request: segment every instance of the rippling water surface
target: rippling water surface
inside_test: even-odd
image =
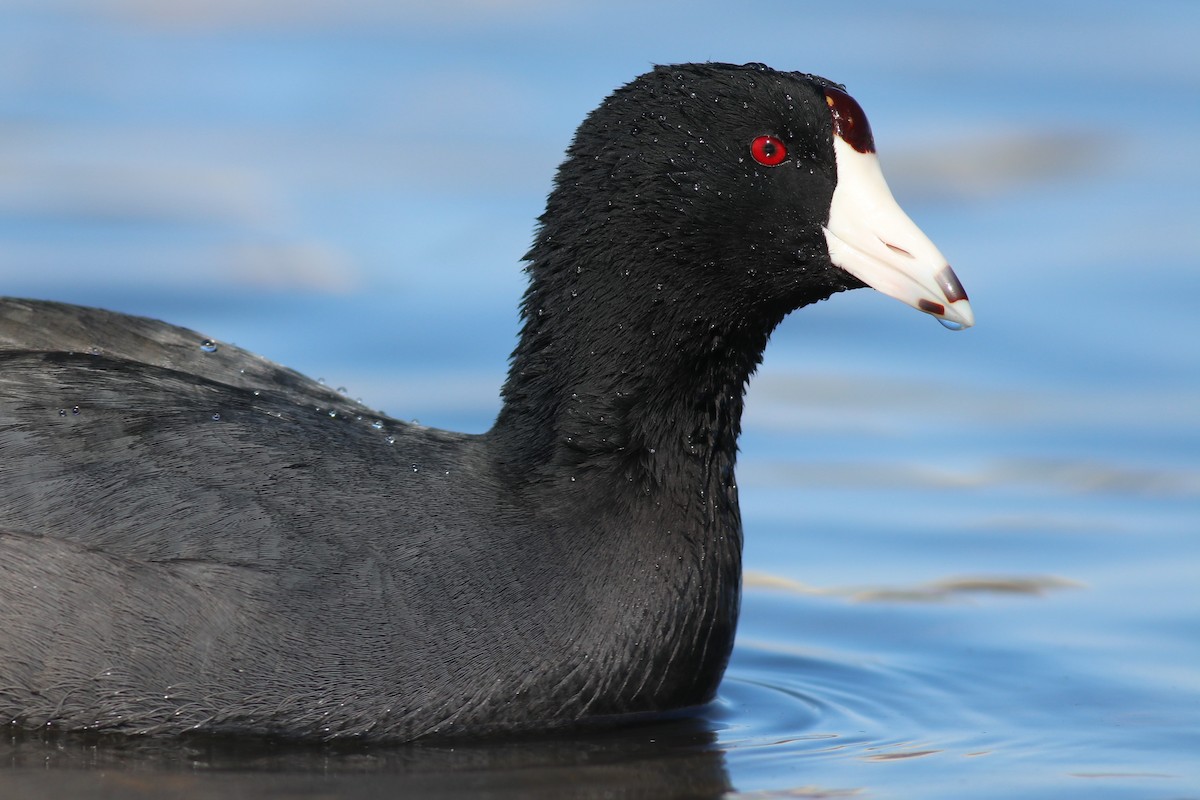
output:
[[[694,719],[573,737],[403,748],[289,748],[268,743],[79,741],[14,734],[0,742],[0,796],[211,797],[541,796],[1200,797],[1200,225],[1200,14],[1193,3],[948,2],[821,4],[450,2],[438,4],[302,0],[11,0],[0,7],[0,291],[160,316],[287,363],[401,417],[477,432],[489,426],[515,331],[522,254],[572,128],[611,89],[655,63],[689,60],[761,61],[843,80],[869,112],[895,194],[956,266],[977,311],[979,327],[955,336],[881,295],[853,292],[793,315],[777,333],[751,390],[740,467],[748,575],[738,644],[718,701]]]

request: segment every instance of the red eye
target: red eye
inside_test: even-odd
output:
[[[787,149],[783,141],[778,138],[768,135],[760,135],[751,142],[750,148],[753,158],[758,162],[766,166],[777,166],[787,159]]]

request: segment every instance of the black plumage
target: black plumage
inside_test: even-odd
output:
[[[822,233],[838,177],[824,79],[752,65],[685,65],[657,68],[614,93],[581,125],[558,175],[528,259],[529,286],[522,308],[523,326],[495,427],[481,436],[444,432],[372,414],[323,386],[233,346],[201,347],[205,336],[155,321],[54,303],[8,299],[0,304],[0,718],[21,725],[147,733],[213,732],[323,738],[361,735],[386,739],[550,727],[701,705],[713,696],[730,654],[738,614],[742,534],[733,469],[745,387],[777,322],[792,310],[863,283],[833,265]],[[747,144],[764,132],[789,143],[788,162],[769,168],[752,159]]]

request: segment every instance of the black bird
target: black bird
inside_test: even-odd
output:
[[[617,90],[583,121],[560,168],[529,254],[521,330],[495,426],[481,436],[447,432],[374,415],[305,377],[244,351],[162,322],[63,304],[24,300],[0,301],[0,719],[16,726],[145,734],[205,732],[319,739],[358,737],[393,739],[533,729],[650,715],[702,704],[712,698],[730,655],[739,608],[742,533],[733,471],[745,388],[773,329],[791,310],[867,284],[960,328],[974,323],[967,297],[943,257],[895,203],[879,170],[870,128],[860,107],[837,83],[750,63],[661,66]]]

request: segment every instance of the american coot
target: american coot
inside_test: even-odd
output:
[[[362,736],[385,739],[545,728],[683,709],[712,699],[730,653],[739,606],[742,532],[733,470],[745,387],[774,328],[788,311],[867,284],[961,328],[974,322],[966,296],[943,257],[895,204],[880,174],[867,119],[841,87],[822,78],[750,64],[661,66],[618,90],[585,120],[569,148],[529,254],[523,325],[495,426],[483,435],[454,434],[371,415],[323,386],[244,351],[157,321],[54,303],[8,300],[0,311],[0,718],[21,726],[142,733],[218,732],[317,738]]]

